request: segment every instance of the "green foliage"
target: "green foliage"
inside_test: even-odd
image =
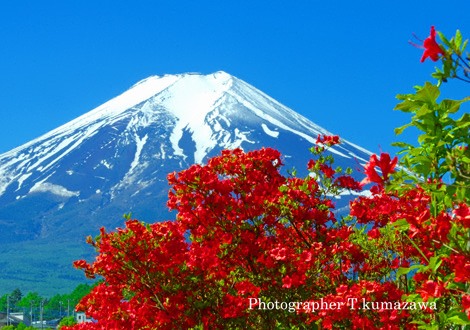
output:
[[[445,56],[441,57],[442,69],[436,68],[436,71],[431,75],[438,80],[438,86],[443,82],[447,82],[449,78],[453,78],[468,82],[470,82],[469,72],[470,68],[468,63],[469,55],[466,51],[466,47],[468,43],[468,39],[464,41],[461,33],[458,29],[455,35],[449,40],[442,32],[437,32],[443,43],[440,47],[445,48]]]
[[[90,292],[95,285],[83,284],[79,284],[70,294],[57,294],[48,299],[39,295],[37,292],[29,292],[23,297],[20,290],[14,290],[12,293],[6,294],[0,297],[0,312],[6,312],[7,308],[7,297],[10,297],[10,312],[23,311],[26,320],[33,319],[33,321],[38,320],[42,301],[43,307],[43,319],[45,320],[58,318],[68,314],[73,315],[75,307],[82,298]],[[64,317],[63,325],[74,325],[74,316]],[[13,325],[11,329],[22,329],[26,330],[35,329],[20,323],[16,328]],[[11,301],[18,298],[21,294],[22,298],[14,304]]]
[[[72,326],[76,324],[77,324],[74,316],[67,316],[69,317],[65,317],[60,321],[59,325],[59,329],[60,329],[64,326]]]
[[[16,308],[20,306],[17,305],[22,298],[22,294],[21,290],[17,288],[10,293],[6,294],[0,297],[0,311],[6,311],[7,309],[8,304],[9,304],[10,310],[16,310]]]
[[[60,316],[67,315],[67,309],[69,314],[73,313],[75,307],[82,298],[90,292],[94,285],[83,284],[79,284],[71,293],[67,294],[57,294],[53,296],[49,299],[45,300],[44,308],[44,312],[47,318],[51,318]]]
[[[35,328],[31,326],[27,326],[23,323],[20,323],[16,328],[16,330],[31,330],[35,329]]]
[[[413,146],[408,144],[398,143],[393,144],[401,148],[402,164],[408,171],[403,170],[397,177],[401,176],[402,182],[410,182],[418,183],[435,196],[434,214],[450,206],[452,202],[468,200],[470,196],[469,182],[470,178],[470,151],[467,146],[470,142],[470,117],[468,113],[460,113],[462,103],[469,101],[470,97],[459,100],[451,100],[447,99],[437,102],[440,94],[439,87],[428,82],[423,87],[416,87],[416,93],[399,95],[396,97],[402,101],[395,109],[412,114],[411,122],[395,130],[397,135],[408,127],[415,127],[423,133],[418,138],[418,146]],[[441,205],[436,205],[438,200]],[[457,115],[457,119],[451,118]]]
[[[8,325],[1,328],[3,330],[14,330],[17,328],[13,325]]]
[[[19,323],[18,326],[11,325],[5,326],[0,329],[4,330],[32,330],[36,329],[32,326],[27,326],[23,323]]]
[[[18,302],[22,299],[22,293],[20,289],[16,288],[9,296],[9,301],[11,305],[12,306],[16,306]]]
[[[6,311],[7,307],[7,300],[8,294],[5,294],[0,297],[0,311]]]
[[[18,306],[20,307],[29,308],[32,306],[33,307],[39,307],[42,300],[45,300],[36,292],[29,292],[18,302]]]
[[[65,297],[70,300],[70,306],[76,306],[79,302],[85,295],[89,294],[93,287],[94,288],[98,283],[99,282],[96,283],[91,285],[87,284],[79,284],[70,294]]]

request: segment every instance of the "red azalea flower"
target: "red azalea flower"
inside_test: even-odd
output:
[[[285,276],[282,280],[283,284],[282,287],[285,288],[290,288],[292,285],[292,278],[289,275]]]
[[[426,280],[428,281],[424,282],[420,289],[416,290],[416,292],[420,293],[420,294],[423,299],[423,301],[428,301],[429,298],[437,298],[442,296],[444,289],[444,287],[439,283],[435,282],[431,280]]]
[[[463,283],[467,282],[470,277],[470,260],[467,256],[452,253],[448,259],[451,267],[455,275],[454,281],[457,282]]]
[[[340,187],[356,191],[362,191],[362,188],[360,183],[355,180],[355,179],[348,175],[342,175],[335,179],[335,184],[336,184]]]
[[[368,235],[369,239],[376,239],[380,237],[381,236],[379,230],[376,228],[372,229],[368,232]]]
[[[335,136],[323,135],[318,134],[316,142],[316,144],[324,144],[328,146],[330,146],[335,145],[340,143],[339,136]]]
[[[286,260],[287,254],[287,249],[285,248],[281,248],[277,247],[273,249],[272,249],[270,254],[272,258],[273,258],[276,260]]]
[[[462,298],[462,306],[465,312],[466,313],[468,318],[470,318],[470,295],[464,295]]]
[[[335,170],[334,170],[329,166],[325,164],[321,164],[320,166],[320,170],[324,173],[327,178],[332,178],[335,173]]]
[[[394,172],[395,167],[398,161],[398,157],[391,159],[389,153],[381,153],[379,160],[375,154],[371,156],[369,163],[364,167],[366,176],[366,178],[362,180],[361,184],[364,185],[373,182],[377,183],[382,186],[388,179],[390,174]],[[382,177],[378,174],[375,168],[376,166],[379,167],[382,173]]]
[[[426,38],[423,44],[424,49],[425,49],[420,62],[424,62],[428,57],[433,61],[437,61],[439,58],[439,54],[443,55],[445,54],[441,47],[437,43],[435,39],[436,35],[436,32],[434,26],[431,26],[431,30],[430,35],[428,38]]]
[[[470,228],[470,207],[469,207],[463,203],[461,203],[457,209],[453,210],[453,213],[455,216],[456,221],[464,226],[464,228]]]

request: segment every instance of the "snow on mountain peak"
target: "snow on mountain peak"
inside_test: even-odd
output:
[[[170,137],[175,155],[184,156],[183,150],[178,146],[185,130],[191,132],[192,138],[196,145],[196,149],[194,157],[196,163],[201,163],[208,150],[212,148],[217,144],[217,140],[213,139],[213,131],[206,119],[207,114],[216,107],[218,102],[224,94],[231,86],[231,76],[224,73],[218,73],[206,76],[196,75],[188,75],[178,81],[168,89],[168,96],[165,92],[157,96],[159,105],[165,108],[178,119]]]
[[[231,86],[232,77],[227,73],[220,71],[209,75],[192,74],[190,73],[149,77],[138,82],[126,91],[83,115],[35,139],[0,156],[0,197],[12,181],[18,181],[19,189],[25,180],[31,176],[32,171],[46,172],[50,170],[64,158],[105,128],[118,129],[114,126],[121,122],[128,121],[126,130],[140,149],[144,140],[135,133],[138,128],[154,124],[161,116],[162,111],[171,113],[174,118],[175,126],[172,130],[170,139],[176,156],[185,156],[182,149],[178,146],[184,130],[189,130],[192,134],[196,144],[196,151],[194,158],[196,162],[201,162],[208,149],[213,148],[217,142],[211,139],[212,130],[204,121],[207,112],[211,110],[214,104]],[[132,170],[137,166],[130,166]]]
[[[105,162],[111,169],[113,162],[118,162],[119,152],[111,149],[130,145],[134,154],[132,161],[127,170],[126,178],[131,178],[145,166],[146,162],[142,159],[147,143],[159,143],[159,158],[176,157],[192,162],[201,163],[208,154],[218,147],[232,149],[247,143],[251,145],[257,143],[253,138],[258,130],[273,139],[280,139],[282,134],[292,134],[314,145],[317,134],[331,134],[247,83],[222,71],[213,73],[205,75],[194,73],[158,76],[151,76],[138,82],[125,92],[79,117],[22,146],[0,155],[0,197],[12,182],[17,182],[17,192],[28,180],[33,182],[29,186],[53,175],[64,159],[72,154],[80,154],[82,146],[98,141],[93,152],[102,154],[104,149],[113,154],[113,161],[109,159],[101,159],[94,167],[98,168]],[[351,156],[338,148],[332,148],[330,151],[346,158]],[[86,162],[90,155],[79,161],[67,166],[74,167]],[[160,138],[154,135],[156,129],[161,130]],[[74,171],[72,167],[60,171]]]

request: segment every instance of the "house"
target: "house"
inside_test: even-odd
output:
[[[83,312],[77,312],[76,311],[75,316],[76,321],[78,324],[88,322],[92,322],[92,318],[87,317],[85,313]]]
[[[14,325],[16,326],[20,323],[24,322],[24,313],[8,313],[10,314],[4,313],[0,313],[0,328],[7,325]]]

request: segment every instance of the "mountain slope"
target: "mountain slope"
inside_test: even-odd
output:
[[[315,142],[317,135],[330,133],[243,81],[224,72],[218,72],[209,75],[189,74],[154,76],[141,81],[122,94],[78,118],[26,144],[0,155],[0,224],[8,233],[0,243],[0,264],[6,265],[0,277],[0,287],[6,291],[17,286],[37,291],[39,287],[60,292],[69,289],[84,277],[70,267],[72,260],[90,255],[90,248],[83,246],[85,235],[95,235],[101,226],[112,229],[122,224],[122,214],[131,212],[134,217],[150,222],[174,217],[165,208],[167,189],[166,176],[169,172],[181,170],[195,163],[203,163],[223,149],[241,147],[246,150],[267,147],[278,148],[285,157],[286,168],[304,169],[309,158],[308,150]],[[357,168],[369,158],[369,153],[356,145],[347,142],[332,149],[340,166]],[[34,265],[19,262],[21,256],[30,254],[35,261]],[[28,275],[14,276],[20,267],[28,269]],[[39,279],[38,274],[47,274]]]

